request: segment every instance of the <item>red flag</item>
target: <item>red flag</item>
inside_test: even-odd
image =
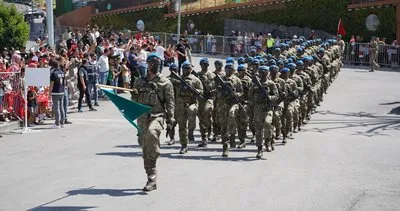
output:
[[[339,34],[343,36],[347,35],[346,34],[346,32],[341,20],[340,18],[339,21],[337,31],[338,36]]]

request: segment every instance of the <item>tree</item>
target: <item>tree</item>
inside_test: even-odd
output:
[[[22,14],[18,12],[14,5],[8,6],[4,2],[0,0],[0,48],[6,47],[11,48],[10,47],[19,48],[25,45],[29,37],[29,25],[25,22]]]

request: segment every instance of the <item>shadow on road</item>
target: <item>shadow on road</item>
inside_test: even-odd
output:
[[[67,192],[66,194],[71,195],[108,195],[114,197],[128,196],[137,195],[147,195],[147,193],[142,191],[142,189],[79,189],[77,190],[72,190]]]
[[[96,208],[98,207],[90,206],[49,206],[45,207],[42,207],[34,209],[31,210],[34,211],[55,211],[53,210],[62,211],[82,211]]]
[[[389,135],[384,131],[396,130],[400,130],[400,117],[394,116],[381,116],[375,115],[371,113],[361,112],[340,113],[329,111],[318,111],[317,113],[321,115],[333,116],[337,116],[348,117],[344,119],[325,119],[318,119],[310,121],[308,127],[303,129],[303,131],[317,132],[322,133],[328,131],[350,128],[359,129],[350,135],[361,135],[369,137],[377,136],[378,135],[385,136]],[[318,125],[318,127],[310,128],[310,125]],[[400,115],[400,108],[398,107],[396,111]],[[324,125],[334,125],[330,127],[324,127]]]

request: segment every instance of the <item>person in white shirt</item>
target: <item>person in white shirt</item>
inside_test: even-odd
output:
[[[147,60],[147,54],[148,54],[146,50],[148,47],[148,45],[147,44],[143,44],[139,53],[139,58],[138,63],[139,73],[141,77],[144,77],[146,75],[147,67],[146,58]]]
[[[163,45],[163,41],[161,40],[159,40],[158,43],[157,47],[155,49],[156,53],[159,57],[161,59],[160,68],[160,73],[162,72],[164,65],[164,53],[166,49],[161,45]]]
[[[109,50],[106,48],[103,53],[99,58],[98,60],[99,72],[99,84],[106,84],[107,82],[108,75],[109,71],[109,62],[108,60]],[[105,94],[101,92],[100,91],[100,95],[101,97]]]

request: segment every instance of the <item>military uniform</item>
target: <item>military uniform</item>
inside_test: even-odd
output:
[[[214,138],[211,140],[214,142],[218,140],[220,138],[221,134],[221,127],[220,123],[223,122],[218,118],[221,116],[217,115],[217,107],[221,107],[221,105],[220,104],[224,102],[220,100],[217,100],[218,95],[215,95],[216,99],[214,101],[214,109],[212,113],[213,124],[212,129],[213,127],[213,132]],[[221,70],[216,70],[213,72],[215,76],[216,75],[220,75],[218,76],[223,77],[225,76],[225,72],[220,69]],[[222,61],[221,63],[221,69],[222,67]]]
[[[275,104],[273,114],[273,125],[275,129],[275,139],[279,138],[282,131],[282,115],[284,107],[284,101],[287,96],[287,91],[286,82],[282,79],[278,77],[278,72],[275,78],[271,78],[271,79],[276,85],[278,90],[279,96],[277,101]],[[271,68],[275,67],[277,72],[278,70],[278,69],[274,64]]]
[[[250,102],[249,91],[250,88],[252,84],[252,79],[244,72],[246,71],[244,67],[245,66],[239,66],[239,68],[243,68],[244,74],[239,74],[238,76],[241,81],[243,89],[243,94],[242,98],[243,102],[241,107],[239,109],[238,133],[238,137],[240,141],[239,148],[243,148],[245,147],[245,143],[246,133],[249,123],[249,118],[251,111],[251,107],[249,103]]]
[[[284,106],[282,118],[282,129],[283,141],[284,143],[286,139],[293,129],[293,115],[296,105],[296,101],[299,95],[297,85],[295,81],[289,78],[289,75],[281,79],[285,81],[287,89],[287,97],[284,101]],[[289,68],[285,68],[280,71],[285,74],[289,74]]]
[[[273,144],[273,128],[272,124],[273,116],[273,103],[278,100],[279,94],[276,84],[272,81],[265,77],[260,80],[261,85],[266,89],[267,93],[267,97],[262,96],[261,91],[257,85],[253,83],[249,91],[249,97],[251,98],[253,107],[254,121],[256,141],[256,144],[258,148],[258,156],[262,151],[262,146],[265,144],[268,151],[272,150]],[[259,158],[263,155],[259,156]]]
[[[238,116],[239,108],[239,104],[234,99],[234,95],[241,98],[242,92],[242,85],[240,79],[236,75],[232,74],[229,77],[228,75],[221,77],[226,85],[232,89],[234,93],[228,93],[228,90],[223,89],[219,83],[217,86],[218,92],[217,96],[216,109],[216,114],[218,122],[221,128],[221,135],[223,147],[223,156],[226,157],[228,156],[228,142],[230,143],[231,147],[235,147],[235,135],[237,127]]]
[[[132,92],[132,100],[145,105],[152,107],[150,112],[139,117],[137,120],[138,125],[142,131],[138,136],[138,140],[143,152],[144,167],[148,176],[148,183],[144,189],[145,190],[151,190],[156,188],[155,182],[156,178],[156,162],[160,152],[160,142],[159,138],[164,126],[163,127],[164,121],[167,117],[167,123],[174,122],[175,103],[173,87],[171,82],[164,76],[158,74],[152,78],[149,77],[141,78],[135,81],[134,88],[138,92]],[[148,187],[151,182],[151,189]]]
[[[212,139],[213,138],[212,131],[213,121],[212,116],[214,108],[215,88],[215,74],[211,72],[206,71],[208,72],[201,71],[201,72],[196,73],[196,75],[200,80],[203,86],[204,92],[204,99],[200,99],[199,102],[199,108],[198,115],[200,127],[200,132],[202,137],[202,141],[205,142]],[[203,145],[205,144],[204,142]]]
[[[192,140],[193,135],[196,125],[196,119],[198,107],[197,96],[190,91],[189,88],[181,84],[180,88],[176,90],[176,110],[180,112],[176,112],[176,118],[179,128],[179,132],[180,142],[182,146],[181,152],[182,154],[186,153],[189,140]],[[197,90],[201,95],[203,91],[203,87],[200,80],[192,74],[186,76],[182,75],[182,79],[189,83],[187,84]]]

